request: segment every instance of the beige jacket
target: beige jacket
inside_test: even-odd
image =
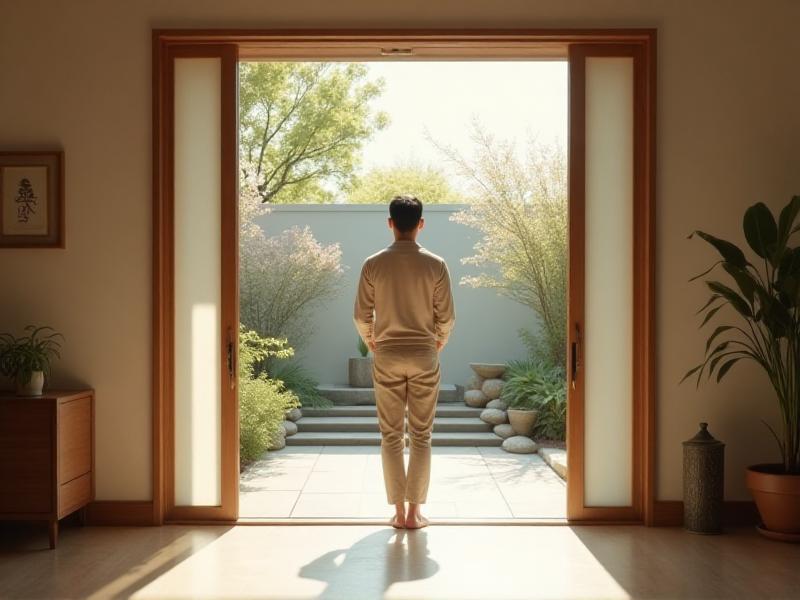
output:
[[[362,266],[354,307],[354,322],[359,334],[366,343],[394,343],[430,345],[438,341],[446,343],[455,322],[455,314],[448,267],[444,259],[420,246],[415,240],[397,240],[386,248],[366,258]]]

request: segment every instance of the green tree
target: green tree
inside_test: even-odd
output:
[[[254,175],[263,202],[319,202],[332,200],[331,185],[345,187],[351,184],[364,142],[389,123],[386,113],[372,111],[371,102],[383,92],[383,79],[367,80],[368,68],[360,63],[286,62],[243,62],[240,67],[240,158],[243,171]]]
[[[398,194],[412,194],[427,204],[450,203],[460,203],[465,201],[463,195],[453,189],[444,172],[432,166],[408,163],[389,167],[374,168],[359,178],[349,192],[347,202],[353,204],[387,203]]]
[[[474,287],[493,288],[501,294],[532,309],[539,318],[542,334],[541,342],[524,329],[519,331],[523,340],[533,351],[551,364],[562,367],[565,363],[566,327],[567,245],[567,157],[560,146],[543,146],[530,142],[525,157],[520,157],[510,142],[496,140],[476,122],[473,127],[474,154],[468,158],[450,147],[435,144],[469,182],[473,199],[468,209],[452,214],[451,220],[478,230],[484,235],[474,248],[476,254],[462,259],[462,263],[482,268],[480,275],[463,277],[460,283]]]

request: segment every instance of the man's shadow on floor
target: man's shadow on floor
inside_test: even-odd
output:
[[[388,528],[373,533],[356,542],[348,549],[337,549],[326,553],[301,567],[298,574],[302,577],[328,582],[327,588],[316,598],[327,600],[367,600],[383,598],[390,586],[396,582],[410,581],[429,578],[439,571],[439,564],[428,556],[426,528],[414,530]]]

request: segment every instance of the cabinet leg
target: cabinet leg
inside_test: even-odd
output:
[[[49,543],[50,549],[55,549],[57,544],[58,536],[58,519],[53,520],[49,521]]]

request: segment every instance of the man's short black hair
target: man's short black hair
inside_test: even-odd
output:
[[[417,197],[406,195],[398,195],[391,200],[389,208],[390,215],[394,223],[396,229],[401,232],[407,232],[412,230],[416,227],[420,220],[422,215],[422,203]]]

